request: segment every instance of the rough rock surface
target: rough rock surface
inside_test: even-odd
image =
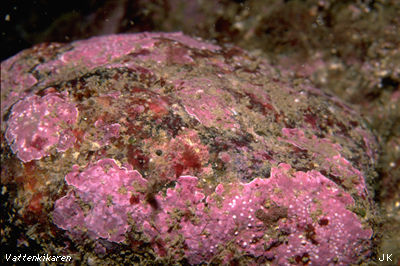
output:
[[[304,264],[319,265],[367,262],[372,252],[373,221],[374,209],[367,183],[373,177],[377,143],[360,117],[349,107],[337,99],[305,84],[292,83],[280,78],[280,69],[273,68],[261,59],[235,47],[222,47],[177,33],[145,33],[97,37],[68,44],[43,44],[24,51],[1,64],[2,177],[4,204],[10,218],[5,231],[8,246],[36,246],[47,253],[73,255],[75,260],[87,263],[155,262],[164,263],[269,263],[277,265]]]

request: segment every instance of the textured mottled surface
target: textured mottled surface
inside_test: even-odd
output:
[[[368,260],[373,251],[372,244],[374,207],[366,184],[371,181],[376,154],[376,141],[363,122],[351,108],[307,84],[292,84],[280,78],[280,70],[236,47],[221,47],[176,33],[144,33],[127,35],[113,35],[65,44],[43,44],[22,52],[2,63],[2,79],[1,104],[3,163],[2,178],[10,194],[9,212],[19,212],[14,218],[20,233],[18,241],[25,239],[28,225],[38,225],[29,231],[31,239],[47,252],[71,254],[84,262],[100,260],[111,262],[147,262],[157,260],[161,262],[215,263],[250,262],[286,265],[303,263],[317,265],[332,263],[344,265]]]

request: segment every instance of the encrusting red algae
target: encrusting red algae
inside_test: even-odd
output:
[[[374,208],[367,184],[373,177],[376,154],[376,141],[359,116],[341,101],[305,84],[295,84],[280,76],[279,69],[237,47],[222,47],[177,33],[143,33],[96,37],[67,44],[40,44],[1,63],[2,176],[3,192],[7,199],[4,205],[10,217],[5,236],[9,243],[15,241],[17,247],[33,245],[43,252],[60,255],[64,254],[84,263],[202,263],[227,264],[235,262],[280,265],[344,265],[368,261],[373,251],[372,245]]]

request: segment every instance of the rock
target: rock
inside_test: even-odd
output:
[[[324,94],[307,83],[289,80],[278,73],[283,70],[236,47],[222,47],[177,33],[142,33],[96,37],[67,44],[42,44],[21,52],[1,64],[2,174],[4,205],[10,218],[5,226],[7,247],[20,247],[23,242],[49,254],[66,254],[83,263],[100,259],[109,263],[213,263],[270,263],[280,265],[301,264],[320,265],[368,262],[373,251],[374,205],[368,187],[374,176],[377,142],[357,113],[335,97]]]

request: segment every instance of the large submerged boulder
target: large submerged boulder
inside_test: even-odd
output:
[[[1,128],[3,203],[6,213],[3,224],[4,244],[10,249],[30,248],[53,255],[70,255],[76,261],[90,264],[134,262],[147,263],[270,263],[276,265],[306,264],[311,265],[348,264],[368,261],[373,252],[372,245],[374,208],[367,183],[373,178],[376,153],[376,140],[356,112],[339,100],[312,87],[305,81],[288,80],[280,74],[284,70],[270,65],[266,61],[236,47],[222,47],[177,33],[144,33],[97,37],[68,44],[40,44],[1,63]]]

